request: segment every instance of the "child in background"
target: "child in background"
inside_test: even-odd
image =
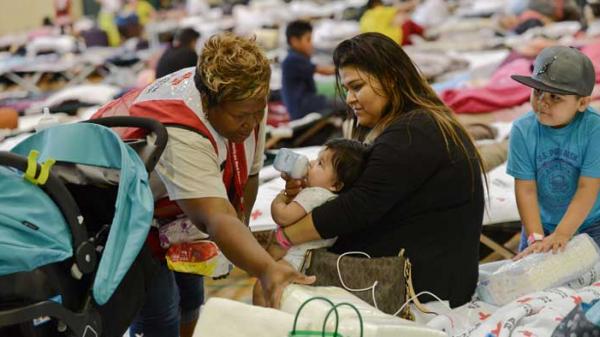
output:
[[[358,141],[343,139],[334,139],[325,143],[323,150],[319,153],[318,158],[310,162],[306,179],[306,187],[293,199],[288,198],[283,191],[276,196],[271,205],[271,213],[274,220],[279,226],[275,235],[275,242],[271,243],[267,250],[276,260],[282,259],[298,270],[302,267],[306,250],[328,247],[334,244],[335,239],[321,240],[309,242],[296,246],[292,245],[283,233],[282,228],[293,224],[308,214],[316,207],[334,198],[351,187],[361,174],[367,147]],[[262,305],[261,296],[262,291],[257,283],[254,288],[254,304]]]
[[[290,48],[286,57],[281,65],[282,71],[282,85],[281,92],[283,101],[289,113],[292,120],[299,119],[312,112],[326,113],[334,111],[335,106],[334,102],[329,100],[324,95],[318,95],[315,81],[313,75],[317,73],[324,75],[332,75],[336,72],[332,65],[316,65],[311,62],[311,57],[313,53],[312,36],[312,27],[310,23],[306,21],[299,20],[289,23],[286,29],[286,36],[288,44]]]
[[[369,0],[366,5],[366,9],[359,21],[361,32],[376,32],[381,33],[389,37],[400,45],[404,45],[411,44],[410,35],[418,35],[422,36],[424,33],[424,28],[412,21],[410,17],[417,5],[419,1],[412,0],[404,1],[392,6],[385,5],[382,0]]]
[[[595,82],[595,72],[591,60],[576,49],[562,46],[545,48],[536,59],[532,76],[511,76],[517,81],[532,88],[531,103],[533,110],[515,122],[511,131],[508,159],[507,173],[515,178],[515,191],[518,208],[524,228],[520,248],[521,252],[515,260],[532,253],[563,250],[567,242],[577,233],[588,233],[596,243],[600,243],[600,204],[598,197],[600,186],[600,115],[589,106]]]

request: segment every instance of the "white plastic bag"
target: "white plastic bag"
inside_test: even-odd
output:
[[[194,337],[286,337],[293,325],[294,315],[274,309],[259,307],[231,300],[220,298],[210,298],[202,308],[198,323],[194,333]],[[300,319],[299,326],[306,328],[306,323]]]
[[[567,245],[565,251],[555,254],[551,252],[530,255],[520,260],[504,265],[486,279],[481,281],[477,288],[477,294],[483,301],[496,305],[504,305],[523,295],[555,287],[576,279],[594,267],[600,260],[600,250],[593,240],[586,234],[578,234]]]
[[[361,314],[364,324],[364,337],[443,337],[447,335],[441,331],[403,319],[383,313],[342,288],[332,287],[317,287],[297,285],[290,285],[284,290],[281,301],[281,310],[294,315],[304,302],[314,297],[324,297],[336,304],[343,303],[349,303],[355,306]],[[306,306],[302,312],[301,318],[309,321],[311,330],[320,331],[324,318],[331,309],[329,303],[316,301]],[[340,307],[338,311],[340,324],[339,331],[345,337],[354,337],[359,336],[359,326],[356,313],[348,307]],[[333,331],[334,320],[330,319],[327,326],[328,331]]]

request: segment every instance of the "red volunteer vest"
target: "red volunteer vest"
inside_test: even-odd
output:
[[[238,211],[243,211],[243,195],[245,186],[248,180],[249,170],[248,164],[254,156],[258,139],[258,126],[253,133],[244,143],[233,143],[222,139],[220,147],[217,138],[223,139],[210,125],[206,119],[202,117],[200,95],[193,82],[194,68],[187,68],[157,80],[143,89],[137,89],[130,91],[118,99],[114,100],[102,107],[90,119],[113,116],[128,116],[147,117],[155,119],[167,126],[179,127],[194,131],[205,137],[210,141],[217,155],[220,159],[226,154],[220,153],[220,149],[227,154],[223,164],[223,182],[228,192],[229,199]],[[155,202],[154,217],[160,219],[173,218],[183,213],[176,203],[166,197]],[[122,139],[138,139],[145,136],[145,131],[137,128],[124,128],[117,131]]]

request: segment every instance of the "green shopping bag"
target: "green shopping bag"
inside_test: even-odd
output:
[[[358,316],[360,328],[360,335],[357,337],[363,337],[363,322],[361,314],[355,306],[349,303],[344,302],[344,303],[335,304],[329,299],[322,297],[313,297],[313,298],[306,300],[299,308],[295,316],[293,327],[292,331],[288,335],[288,337],[312,337],[316,336],[327,337],[345,337],[340,333],[338,332],[339,324],[339,314],[337,309],[342,306],[347,306],[353,309]],[[303,308],[309,303],[315,300],[322,300],[328,303],[332,306],[325,317],[321,331],[297,330],[297,325],[298,319]],[[335,328],[333,332],[326,332],[326,325],[332,313],[335,315]]]

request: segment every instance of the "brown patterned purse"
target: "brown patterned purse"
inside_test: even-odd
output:
[[[399,312],[400,308],[410,299],[414,297],[414,303],[420,311],[428,312],[415,296],[411,276],[411,265],[403,250],[397,256],[389,257],[370,258],[365,252],[350,252],[340,255],[328,252],[325,248],[307,251],[302,269],[306,275],[313,275],[317,277],[314,286],[334,286],[348,290],[358,297],[382,311],[392,315],[399,315],[404,319],[415,320],[408,304]]]

